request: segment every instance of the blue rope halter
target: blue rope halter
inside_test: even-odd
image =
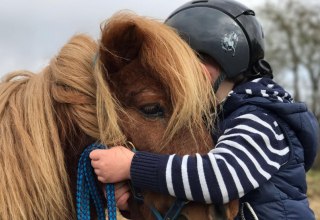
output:
[[[78,163],[77,186],[76,200],[77,212],[77,220],[90,220],[90,202],[94,201],[94,205],[97,212],[98,220],[104,220],[106,219],[104,207],[105,201],[104,196],[100,189],[98,182],[95,177],[93,169],[91,165],[91,161],[89,157],[90,152],[96,149],[104,149],[107,147],[100,144],[92,144],[87,147],[81,155]],[[116,210],[115,193],[114,184],[106,184],[106,195],[107,199],[108,219],[111,220],[116,220],[117,218]]]
[[[181,212],[185,205],[189,203],[189,201],[178,199],[174,202],[164,216],[162,216],[160,212],[152,205],[144,202],[144,198],[140,189],[139,188],[135,188],[131,183],[130,185],[131,191],[133,195],[134,200],[138,203],[147,205],[155,218],[155,220],[176,220],[179,216]]]

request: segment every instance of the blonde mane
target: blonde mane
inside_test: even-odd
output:
[[[14,72],[6,77],[0,85],[0,202],[0,219],[75,219],[75,212],[66,169],[64,148],[76,148],[73,144],[82,142],[77,140],[83,138],[98,140],[102,137],[104,144],[113,144],[117,142],[122,142],[123,136],[115,122],[117,121],[113,105],[109,105],[107,113],[101,120],[106,120],[105,125],[108,132],[101,135],[98,125],[96,110],[96,83],[93,74],[93,61],[97,48],[97,44],[87,36],[76,36],[62,48],[60,52],[42,72],[35,74],[25,71]],[[104,100],[112,97],[104,91]]]
[[[125,66],[138,59],[144,68],[157,79],[161,81],[164,86],[168,91],[173,108],[173,112],[163,139],[165,140],[163,144],[171,140],[178,131],[183,128],[195,131],[202,126],[204,121],[210,129],[216,115],[213,111],[216,101],[212,88],[211,83],[200,62],[196,54],[178,35],[172,28],[154,19],[138,16],[134,14],[123,11],[116,14],[106,22],[102,28],[102,38],[100,44],[100,66],[105,62],[111,61],[110,67],[102,66],[100,69],[107,75],[113,72],[121,71]]]

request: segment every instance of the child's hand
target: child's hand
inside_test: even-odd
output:
[[[111,183],[120,182],[127,179],[130,179],[130,169],[131,163],[134,153],[126,148],[121,146],[117,146],[110,149],[102,150],[95,150],[91,152],[89,156],[91,160],[91,164],[96,174],[99,181],[105,183]]]
[[[115,194],[116,204],[119,210],[125,211],[129,211],[128,200],[130,196],[130,188],[127,182],[122,182],[120,183],[116,183],[115,186]]]

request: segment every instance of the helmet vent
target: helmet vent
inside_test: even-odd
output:
[[[208,0],[196,0],[198,1],[194,1],[190,4],[204,3],[208,2]]]

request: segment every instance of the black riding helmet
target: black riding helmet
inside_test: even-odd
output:
[[[272,71],[270,66],[264,59],[264,38],[263,31],[261,26],[255,17],[254,11],[249,9],[245,6],[233,0],[200,0],[186,3],[172,13],[167,19],[165,23],[176,29],[192,48],[200,54],[204,54],[213,58],[221,67],[225,77],[232,79],[240,75],[245,75],[249,76],[258,75],[268,75],[272,77]]]

